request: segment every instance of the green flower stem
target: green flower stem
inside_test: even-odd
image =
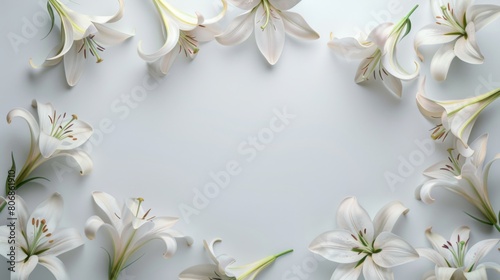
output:
[[[109,273],[109,280],[117,280],[120,273],[123,269],[126,261],[128,260],[128,256],[127,251],[137,231],[135,229],[132,235],[128,241],[123,252],[120,256],[117,262],[113,265],[111,270]],[[115,263],[114,260],[113,263]]]
[[[278,254],[265,258],[261,261],[254,267],[248,271],[247,271],[238,277],[236,280],[240,280],[244,279],[248,276],[255,272],[255,271],[259,271],[267,266],[273,262],[278,258],[289,253],[293,252],[293,249],[289,249]]]
[[[418,4],[414,6],[406,16],[399,21],[397,25],[395,25],[392,31],[392,33],[399,32],[407,23],[410,17],[413,13],[419,6]]]

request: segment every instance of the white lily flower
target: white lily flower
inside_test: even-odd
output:
[[[452,0],[448,1],[438,0],[431,0],[432,11],[436,19],[435,23],[423,27],[416,35],[414,43],[415,49],[419,57],[423,62],[423,56],[418,50],[419,46],[426,45],[443,44],[437,51],[432,59],[430,68],[433,78],[440,81],[445,80],[452,60],[456,57],[465,62],[472,64],[481,64],[484,60],[476,41],[476,32],[493,21],[500,16],[500,6],[487,4],[488,5],[472,5],[473,0]]]
[[[142,42],[139,42],[138,49],[139,56],[150,64],[154,73],[162,76],[167,74],[173,64],[179,53],[183,52],[188,57],[194,60],[199,50],[199,42],[207,42],[213,40],[215,36],[220,33],[217,22],[223,18],[227,10],[227,4],[226,0],[222,0],[223,8],[221,12],[216,16],[207,20],[200,14],[190,15],[178,10],[164,0],[152,0],[160,15],[164,29],[164,33],[166,41],[158,50],[150,54],[145,53],[142,48]]]
[[[216,36],[216,40],[223,45],[230,46],[239,44],[248,39],[254,30],[256,42],[259,49],[270,65],[274,65],[280,59],[285,42],[285,33],[301,39],[310,40],[315,40],[319,38],[319,34],[309,26],[302,16],[294,12],[286,11],[292,8],[300,2],[300,0],[229,0],[230,3],[241,9],[248,11],[236,17],[222,34]]]
[[[294,250],[288,250],[283,252],[246,265],[240,266],[236,266],[232,265],[236,260],[232,257],[225,254],[220,255],[216,255],[214,249],[214,245],[219,242],[221,242],[221,239],[215,239],[209,243],[204,240],[204,247],[208,252],[214,264],[204,264],[191,267],[183,271],[179,276],[179,280],[242,280],[246,279],[251,280],[255,278],[259,273],[278,258],[293,251]]]
[[[38,115],[38,122],[30,112],[22,108],[17,108],[10,111],[7,115],[7,122],[10,124],[15,117],[21,117],[26,121],[30,129],[31,139],[30,151],[24,165],[21,170],[17,175],[14,184],[17,189],[26,183],[36,178],[27,178],[38,166],[51,159],[62,156],[68,156],[74,159],[80,168],[80,174],[84,175],[91,171],[93,166],[92,161],[88,155],[84,152],[76,149],[87,141],[93,133],[93,129],[90,124],[80,120],[76,115],[58,114],[50,103],[44,104],[33,100],[32,106],[37,109]],[[1,210],[6,205],[2,201],[0,208]],[[13,172],[15,172],[15,165],[13,161]]]
[[[325,232],[314,239],[309,247],[312,252],[318,254],[331,261],[339,263],[332,276],[331,280],[344,279],[357,279],[363,271],[365,280],[380,279],[395,279],[391,268],[406,263],[416,260],[419,256],[416,250],[408,243],[391,232],[396,222],[402,214],[406,214],[409,210],[399,202],[389,203],[380,210],[372,221],[366,210],[359,205],[355,197],[348,197],[342,201],[337,212],[337,224],[342,229]]]
[[[465,226],[456,228],[451,236],[450,240],[446,240],[440,235],[432,232],[432,228],[428,228],[425,233],[427,238],[431,243],[434,249],[422,248],[417,248],[418,253],[436,264],[435,269],[427,273],[424,279],[429,280],[435,279],[444,280],[472,279],[477,280],[488,280],[486,269],[493,269],[500,273],[500,265],[492,262],[478,263],[487,253],[500,243],[500,239],[489,239],[478,242],[468,250],[470,229]]]
[[[119,9],[114,15],[108,16],[93,16],[80,14],[72,10],[58,0],[48,0],[48,11],[54,21],[54,8],[60,18],[62,33],[62,42],[52,50],[49,56],[41,66],[54,66],[64,60],[64,66],[66,78],[68,85],[73,86],[77,84],[83,72],[85,59],[87,55],[91,55],[95,57],[97,64],[103,61],[99,53],[104,51],[104,46],[110,46],[118,44],[134,35],[120,32],[105,24],[115,22],[122,18],[124,5],[122,0],[118,0],[119,5]],[[30,64],[35,68],[40,67],[30,60]]]
[[[109,253],[111,262],[109,265],[109,279],[113,280],[117,279],[121,271],[126,267],[131,264],[130,257],[151,240],[158,239],[165,243],[166,249],[164,256],[166,258],[173,256],[177,248],[176,238],[184,238],[190,246],[193,242],[191,238],[186,236],[171,228],[178,220],[178,218],[170,217],[148,217],[150,210],[145,211],[142,207],[143,198],[134,198],[128,199],[122,207],[115,198],[108,194],[103,192],[94,192],[93,197],[94,201],[103,211],[107,217],[109,223],[104,222],[99,216],[93,216],[88,219],[85,228],[85,234],[90,240],[94,239],[98,230],[102,227],[108,230],[113,242],[113,252]]]
[[[11,224],[0,227],[0,254],[9,260],[12,260],[8,254],[14,253],[15,257],[15,261],[8,263],[15,271],[11,271],[11,280],[26,280],[38,264],[44,266],[54,275],[57,280],[68,280],[70,279],[66,272],[64,265],[57,256],[74,249],[84,244],[82,239],[77,230],[72,228],[60,229],[57,228],[62,217],[63,209],[63,200],[60,194],[54,193],[50,198],[39,204],[35,210],[30,214],[24,201],[20,196],[15,196],[16,205],[15,218]],[[12,243],[12,238],[11,227],[13,222],[15,229],[15,243]],[[15,250],[11,249],[15,246]]]
[[[421,113],[435,123],[436,125],[432,130],[431,138],[435,140],[440,139],[444,141],[450,132],[456,137],[456,145],[459,152],[466,157],[472,155],[473,151],[468,144],[468,140],[473,126],[477,118],[483,110],[500,96],[500,88],[481,95],[474,97],[458,100],[438,101],[425,97],[425,77],[421,81],[416,97],[418,107]]]
[[[372,30],[368,36],[361,34],[356,38],[333,38],[327,43],[330,48],[348,58],[358,59],[362,59],[357,71],[355,78],[355,83],[361,83],[371,79],[380,79],[389,91],[399,97],[402,95],[402,85],[401,80],[407,81],[413,79],[419,75],[419,64],[415,61],[416,68],[413,73],[409,73],[401,67],[397,59],[396,50],[397,43],[408,34],[411,28],[410,16],[417,9],[417,5],[397,24],[389,23],[382,23]]]
[[[500,227],[498,218],[494,211],[490,201],[487,183],[490,168],[493,162],[500,158],[500,154],[498,154],[489,162],[483,167],[485,158],[488,138],[488,134],[483,134],[470,145],[475,150],[474,154],[469,157],[465,158],[458,154],[452,149],[448,150],[449,156],[447,160],[439,162],[424,171],[424,175],[432,178],[417,188],[415,194],[417,199],[421,200],[427,204],[433,203],[434,199],[431,195],[432,190],[436,187],[441,187],[446,189],[463,197],[480,211],[486,220],[479,219],[470,215],[474,219],[486,224],[493,226],[500,232]]]

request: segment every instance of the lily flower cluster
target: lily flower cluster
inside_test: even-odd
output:
[[[84,69],[83,66],[86,58],[91,55],[95,58],[97,63],[104,61],[99,53],[104,51],[105,47],[118,44],[134,35],[117,31],[106,25],[109,23],[116,22],[122,18],[124,5],[123,0],[118,0],[119,8],[115,14],[110,16],[96,16],[80,14],[74,11],[58,0],[48,0],[47,9],[52,21],[52,28],[54,25],[54,10],[59,16],[61,22],[62,40],[49,54],[45,61],[41,66],[55,66],[64,60],[64,66],[65,74],[68,85],[73,86],[77,84],[80,79]],[[40,66],[30,60],[32,67],[37,68]]]
[[[409,210],[398,202],[389,203],[380,210],[372,221],[366,210],[359,205],[355,197],[348,197],[342,201],[338,209],[336,221],[340,229],[326,232],[315,238],[308,247],[312,252],[322,256],[328,260],[339,263],[332,276],[331,280],[344,279],[356,279],[363,273],[365,279],[369,280],[380,279],[395,279],[391,268],[419,259],[419,254],[410,244],[391,232],[398,219],[402,214],[406,214]]]
[[[419,57],[423,62],[423,56],[419,51],[419,47],[423,45],[430,45],[443,44],[434,55],[432,59],[430,68],[433,78],[441,81],[446,79],[451,62],[456,57],[465,62],[472,64],[481,64],[484,60],[476,40],[476,32],[495,20],[500,16],[500,6],[488,4],[486,5],[472,5],[473,0],[451,0],[447,1],[439,0],[431,0],[431,6],[436,22],[423,27],[416,35],[414,43],[415,49]]]
[[[200,14],[191,15],[180,11],[164,0],[152,0],[161,18],[165,37],[165,43],[155,52],[148,54],[142,48],[142,42],[139,42],[138,49],[139,56],[144,60],[150,64],[152,72],[161,76],[166,75],[173,64],[179,53],[183,52],[188,57],[194,60],[199,50],[199,42],[205,42],[213,40],[215,36],[220,33],[217,22],[223,18],[227,9],[227,4],[226,0],[222,0],[223,8],[221,12],[216,16],[210,19],[206,19]]]
[[[108,222],[104,222],[99,216],[93,216],[88,219],[85,228],[85,235],[91,240],[95,239],[97,231],[101,228],[105,228],[108,232],[113,242],[113,251],[109,253],[110,261],[108,274],[109,280],[116,280],[123,269],[135,261],[130,262],[130,258],[142,247],[150,241],[157,239],[163,241],[166,247],[166,250],[163,256],[166,258],[173,256],[177,248],[177,243],[176,239],[184,239],[190,246],[194,241],[189,237],[184,235],[172,228],[178,220],[178,218],[149,216],[151,208],[145,212],[142,206],[144,198],[133,198],[129,199],[121,206],[113,196],[103,192],[93,192],[93,198],[95,202],[104,213]]]
[[[417,8],[418,4],[402,19],[397,24],[389,23],[383,23],[374,28],[368,36],[361,34],[356,38],[332,38],[328,45],[330,48],[348,58],[362,59],[355,76],[355,83],[361,83],[371,79],[375,80],[380,79],[389,91],[399,97],[402,95],[402,80],[406,81],[411,80],[418,76],[419,72],[419,64],[415,61],[416,69],[412,74],[403,69],[397,59],[396,50],[397,43],[409,33],[411,29],[411,24],[410,17]]]
[[[301,15],[293,12],[287,11],[297,5],[302,0],[250,0],[246,1],[238,0],[228,0],[230,3],[239,8],[247,11],[234,19],[223,33],[217,36],[216,39],[220,44],[230,46],[239,44],[245,41],[254,33],[258,48],[269,64],[273,65],[277,63],[282,53],[284,46],[286,33],[300,39],[309,40],[317,40],[319,36],[307,23]]]
[[[236,266],[232,265],[236,260],[232,257],[225,254],[220,255],[216,255],[214,249],[214,245],[219,242],[221,242],[221,239],[215,239],[209,243],[204,240],[204,246],[214,264],[202,264],[191,267],[183,271],[179,276],[180,280],[228,280],[243,280],[247,279],[249,280],[253,279],[264,269],[278,258],[293,251],[294,250],[288,250],[278,254],[270,256],[258,261],[242,266]]]
[[[29,177],[35,169],[45,162],[56,157],[67,156],[73,158],[80,167],[80,174],[84,175],[88,173],[92,170],[93,163],[89,156],[84,152],[76,149],[82,145],[91,137],[93,130],[91,125],[81,120],[74,114],[70,115],[65,113],[59,114],[50,103],[44,104],[33,100],[32,107],[36,109],[38,114],[38,122],[30,112],[23,108],[17,108],[10,111],[7,115],[7,122],[11,123],[14,118],[19,117],[25,120],[29,127],[31,136],[31,143],[28,156],[21,170],[17,173],[14,158],[12,155],[12,166],[9,174],[15,174],[15,178],[10,183],[8,180],[5,188],[5,195],[9,194],[12,189],[16,190],[25,184],[36,179],[45,178],[41,177]],[[3,200],[0,206],[0,211],[6,206]]]
[[[440,162],[428,168],[423,174],[432,178],[417,188],[416,193],[417,198],[427,204],[433,203],[434,199],[431,195],[431,191],[436,187],[441,187],[446,189],[463,197],[471,204],[482,214],[483,218],[478,218],[468,214],[476,220],[483,223],[495,227],[500,233],[500,226],[499,219],[491,204],[487,183],[490,169],[492,163],[500,158],[500,154],[498,154],[489,162],[483,167],[486,154],[488,135],[484,134],[474,141],[471,145],[474,150],[473,156],[467,157],[463,157],[453,149],[448,150],[449,155],[448,159]]]
[[[444,141],[449,136],[454,139],[454,147],[448,149],[448,158],[430,167],[423,174],[431,179],[418,187],[415,193],[416,198],[427,204],[435,202],[430,193],[436,187],[442,187],[463,197],[481,213],[482,219],[469,214],[475,220],[494,227],[500,232],[500,221],[491,204],[487,184],[490,167],[494,161],[500,158],[499,153],[483,167],[486,154],[488,135],[484,134],[477,139],[470,145],[468,144],[473,125],[482,111],[500,96],[500,89],[496,89],[481,95],[460,100],[438,101],[426,97],[424,91],[425,79],[423,77],[416,98],[418,107],[421,113],[435,124],[431,136],[435,140],[440,139]]]

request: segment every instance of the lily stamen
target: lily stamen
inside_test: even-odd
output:
[[[266,15],[266,19],[265,23],[261,26],[261,29],[264,30],[267,26],[269,22],[271,14],[271,12],[268,1],[266,0],[264,0],[263,3]]]

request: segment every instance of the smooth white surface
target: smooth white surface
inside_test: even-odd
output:
[[[347,196],[355,196],[372,216],[389,201],[399,200],[411,209],[399,222],[394,231],[416,247],[429,247],[423,231],[430,226],[447,238],[457,226],[468,225],[472,228],[472,243],[487,238],[498,238],[500,234],[471,220],[462,211],[475,212],[462,198],[443,191],[435,192],[436,204],[426,205],[414,199],[414,189],[426,179],[420,174],[424,169],[443,158],[448,144],[436,143],[436,150],[411,170],[405,180],[391,188],[384,177],[387,172],[398,174],[399,164],[420,149],[415,142],[428,139],[431,124],[419,114],[415,101],[418,80],[404,83],[403,99],[397,100],[377,81],[358,86],[352,81],[359,61],[349,61],[335,54],[326,46],[331,32],[340,37],[353,36],[358,31],[372,28],[379,21],[399,21],[417,2],[421,4],[412,17],[413,30],[399,47],[400,61],[410,69],[415,58],[412,43],[413,36],[423,26],[433,21],[428,1],[304,1],[290,11],[300,13],[321,36],[320,40],[309,42],[287,37],[282,57],[275,66],[269,66],[258,50],[253,36],[241,45],[227,48],[214,42],[203,44],[197,58],[192,62],[180,55],[168,75],[141,96],[136,93],[149,78],[146,65],[136,54],[137,43],[141,40],[146,51],[153,51],[162,44],[161,25],[151,1],[127,1],[124,19],[115,25],[123,31],[135,30],[136,36],[121,45],[108,48],[103,55],[105,62],[98,64],[88,61],[81,81],[73,88],[67,87],[62,64],[46,70],[32,70],[28,63],[30,57],[40,62],[58,41],[58,28],[42,41],[49,29],[49,22],[35,26],[38,31],[15,51],[9,40],[9,34],[22,34],[26,21],[48,19],[46,11],[34,1],[9,1],[3,4],[1,23],[2,75],[1,116],[16,107],[29,108],[32,99],[53,103],[56,109],[78,114],[81,119],[90,122],[96,130],[95,136],[85,147],[94,161],[94,173],[82,178],[64,159],[48,163],[34,173],[50,178],[51,182],[24,186],[19,192],[29,204],[30,210],[56,190],[66,199],[62,227],[75,227],[82,232],[87,217],[99,213],[91,198],[91,191],[105,191],[120,199],[142,196],[153,215],[182,217],[176,228],[196,240],[191,249],[180,242],[177,254],[170,260],[162,259],[163,245],[155,241],[142,250],[143,257],[129,268],[122,279],[176,279],[179,272],[192,265],[209,262],[201,240],[221,237],[223,241],[216,251],[230,254],[243,264],[292,248],[295,252],[279,259],[261,274],[259,279],[329,279],[336,265],[316,257],[307,250],[309,243],[322,232],[336,228],[334,216],[340,201]],[[484,65],[471,65],[455,60],[446,81],[439,83],[428,77],[427,94],[437,99],[465,98],[500,86],[498,42],[494,40],[500,25],[498,21],[478,32],[478,42],[486,59]],[[97,240],[61,256],[72,279],[105,279],[107,274],[107,257],[102,247],[110,249],[106,231],[100,231]],[[11,150],[21,166],[29,148],[29,132],[26,124],[20,118],[11,124],[0,122],[0,169],[6,173],[10,165]],[[210,174],[225,170],[229,161],[238,162],[242,172],[230,178],[230,182],[198,215],[182,216],[180,205],[192,205],[196,190],[201,190],[213,180]],[[498,104],[494,103],[480,117],[472,133],[471,140],[486,132],[490,134],[488,160],[500,151],[500,141]],[[248,141],[266,129],[276,113],[285,109],[295,116],[283,130],[273,134],[272,140],[250,159]],[[429,261],[422,259],[395,269],[396,279],[419,279],[423,272],[434,267]],[[116,9],[116,2],[93,0],[67,4],[80,12],[110,14]],[[216,1],[190,1],[181,3],[191,13],[199,4],[202,13],[214,16],[221,5]],[[497,211],[500,207],[499,166],[493,166],[489,182],[492,202]],[[429,63],[435,47],[423,47],[426,62],[421,64],[421,76],[429,74]],[[48,271],[39,266],[29,279],[54,279]],[[222,25],[226,26],[241,11],[232,7]],[[7,277],[6,263],[0,260],[0,279]],[[498,261],[500,252],[493,250],[485,260]],[[301,273],[291,270],[301,266]],[[484,0],[477,3],[495,3]]]

